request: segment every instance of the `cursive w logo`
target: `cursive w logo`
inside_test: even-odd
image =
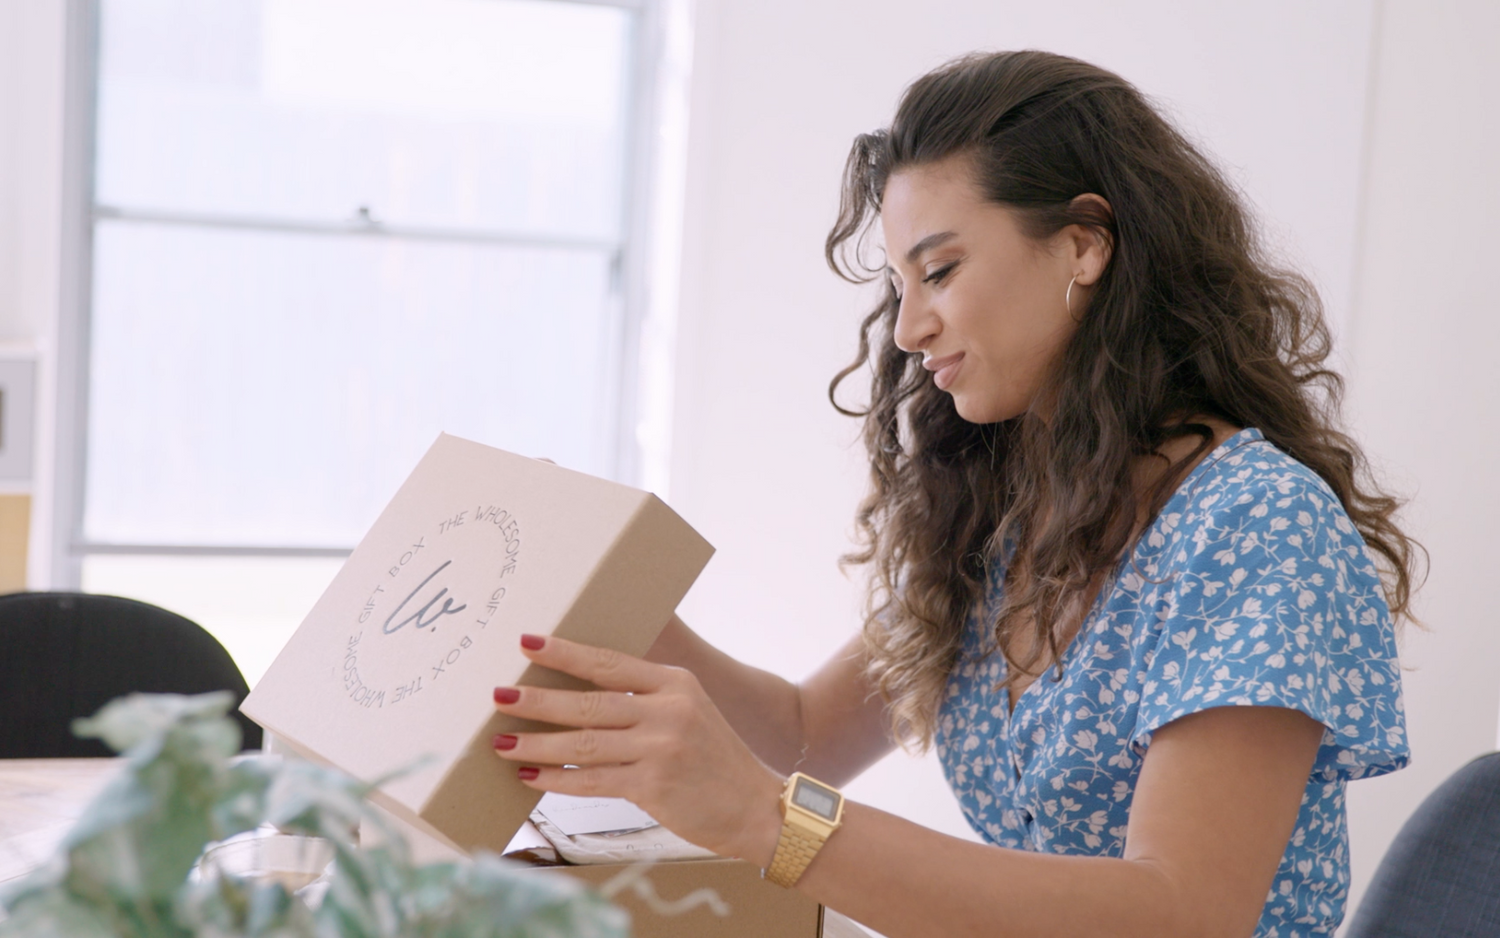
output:
[[[445,562],[423,580],[396,608],[387,619],[383,628],[385,634],[391,634],[414,622],[419,629],[431,626],[443,616],[455,614],[467,608],[466,604],[453,607],[453,598],[443,599],[449,591],[445,586],[415,612],[393,625],[397,615],[432,582],[434,578],[453,562]],[[442,606],[428,617],[427,613],[442,599]]]

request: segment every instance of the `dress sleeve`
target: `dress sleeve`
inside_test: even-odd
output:
[[[1164,567],[1169,580],[1164,586],[1139,678],[1142,698],[1130,743],[1143,755],[1155,730],[1186,715],[1218,706],[1272,706],[1299,710],[1322,723],[1326,732],[1313,770],[1329,780],[1375,776],[1399,769],[1409,760],[1393,625],[1373,559],[1339,502],[1318,476],[1297,463],[1250,480],[1231,478],[1196,492],[1181,520],[1182,536]]]

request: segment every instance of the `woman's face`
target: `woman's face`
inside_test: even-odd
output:
[[[881,217],[891,279],[901,300],[893,338],[902,351],[921,353],[937,387],[952,395],[959,416],[972,423],[993,423],[1027,412],[1077,324],[1065,301],[1070,279],[1078,276],[1071,295],[1071,310],[1082,311],[1107,257],[1098,236],[1079,226],[1071,226],[1042,244],[1024,235],[1015,211],[985,199],[973,182],[968,159],[962,156],[894,172],[885,186]]]

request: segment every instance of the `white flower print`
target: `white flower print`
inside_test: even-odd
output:
[[[1005,693],[997,690],[1005,665],[983,630],[987,615],[974,615],[942,707],[936,744],[949,780],[971,824],[989,841],[1006,848],[1108,856],[1122,855],[1135,782],[1155,729],[1210,705],[1265,705],[1301,709],[1328,727],[1290,842],[1255,934],[1259,938],[1331,935],[1343,915],[1349,875],[1343,789],[1349,780],[1393,771],[1409,760],[1393,631],[1371,556],[1336,499],[1319,478],[1249,429],[1230,438],[1195,468],[1141,538],[1085,625],[1091,640],[1074,642],[1064,653],[1060,671],[1037,681],[1011,713]],[[992,568],[987,610],[999,600],[1004,570]],[[1038,800],[1043,787],[1056,800]]]

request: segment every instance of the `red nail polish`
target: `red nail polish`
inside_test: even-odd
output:
[[[529,650],[541,650],[545,645],[545,637],[529,634],[523,634],[520,639],[522,647]]]
[[[539,775],[540,769],[536,767],[526,766],[518,769],[518,778],[523,781],[528,781],[535,780]]]
[[[502,704],[506,705],[515,703],[519,700],[520,692],[518,689],[510,687],[496,687],[493,692],[494,699],[497,704]]]
[[[518,742],[518,737],[508,734],[496,734],[493,739],[493,748],[497,750],[504,751],[510,750],[515,748]]]

